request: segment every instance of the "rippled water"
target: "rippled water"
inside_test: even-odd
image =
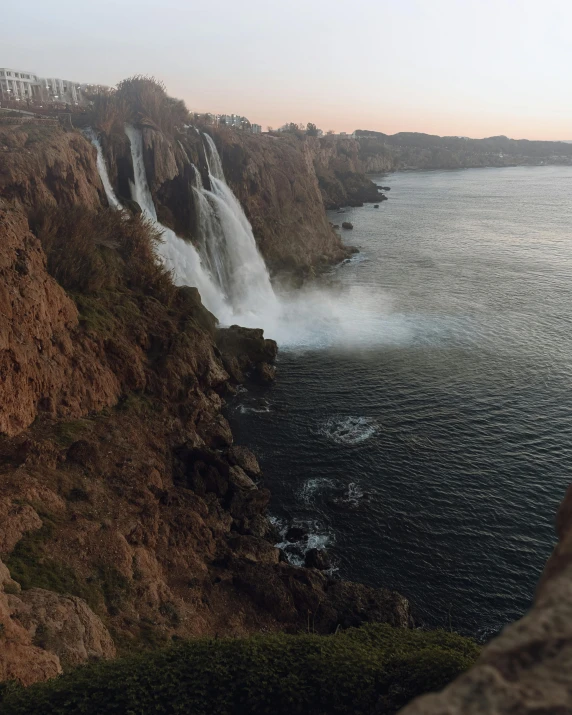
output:
[[[323,324],[301,344],[285,345],[279,356],[279,379],[270,390],[241,397],[229,410],[237,438],[258,452],[273,496],[272,512],[283,527],[300,524],[308,529],[312,543],[328,546],[340,576],[399,590],[412,600],[420,620],[485,638],[522,614],[529,605],[538,576],[554,542],[553,516],[572,475],[572,196],[572,168],[538,167],[396,174],[379,182],[391,184],[390,200],[375,209],[371,206],[331,215],[332,222],[353,221],[355,231],[343,235],[361,248],[359,257],[336,270],[325,282],[354,318],[349,344],[325,340]]]

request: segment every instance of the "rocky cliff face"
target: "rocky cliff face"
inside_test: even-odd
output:
[[[318,633],[375,619],[406,627],[410,622],[408,602],[397,593],[334,580],[322,571],[292,567],[276,548],[266,509],[269,497],[255,456],[235,443],[223,407],[238,382],[272,379],[276,346],[259,332],[235,327],[220,331],[194,288],[175,288],[153,259],[151,233],[138,216],[124,217],[105,207],[104,194],[96,174],[94,149],[78,133],[41,127],[48,135],[34,143],[19,134],[34,128],[17,128],[15,140],[6,131],[0,192],[0,530],[0,679],[14,677],[26,683],[56,675],[61,669],[88,659],[165,643],[173,638],[207,634],[242,634],[264,629],[307,630],[309,617]],[[149,129],[144,137],[156,195],[164,197],[165,215],[183,190],[192,143],[176,145]],[[251,165],[246,154],[227,170],[238,188],[251,171],[253,183],[264,181],[265,172],[282,177],[283,165],[270,166],[263,152]],[[112,144],[114,179],[120,184],[129,178],[120,139]],[[299,189],[291,181],[283,194],[277,187],[272,211],[288,211]],[[325,242],[329,228],[316,211]],[[184,215],[172,210],[172,220],[184,223]]]

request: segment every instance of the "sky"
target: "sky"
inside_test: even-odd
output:
[[[29,0],[4,4],[0,29],[0,66],[28,70],[40,75],[110,85],[135,74],[150,74],[163,81],[171,95],[184,99],[192,111],[241,114],[264,127],[277,127],[287,122],[314,123],[324,130],[349,131],[360,128],[385,132],[416,131],[445,135],[480,137],[503,134],[515,138],[572,140],[572,3],[568,0],[427,0],[207,0],[99,0],[87,3],[76,0]]]

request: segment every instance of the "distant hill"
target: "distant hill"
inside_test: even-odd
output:
[[[423,133],[403,132],[391,135],[367,130],[356,130],[355,135],[360,144],[360,155],[365,162],[376,165],[375,157],[384,156],[386,160],[390,158],[395,169],[416,168],[456,168],[490,166],[532,165],[553,164],[572,164],[572,141],[544,141],[514,140],[502,135],[480,139],[452,136],[443,137]]]

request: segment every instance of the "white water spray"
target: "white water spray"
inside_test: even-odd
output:
[[[103,155],[102,148],[98,138],[95,132],[92,128],[86,128],[83,133],[93,145],[96,149],[97,153],[97,169],[103,185],[109,205],[116,210],[120,210],[123,208],[116,196],[111,183]]]

